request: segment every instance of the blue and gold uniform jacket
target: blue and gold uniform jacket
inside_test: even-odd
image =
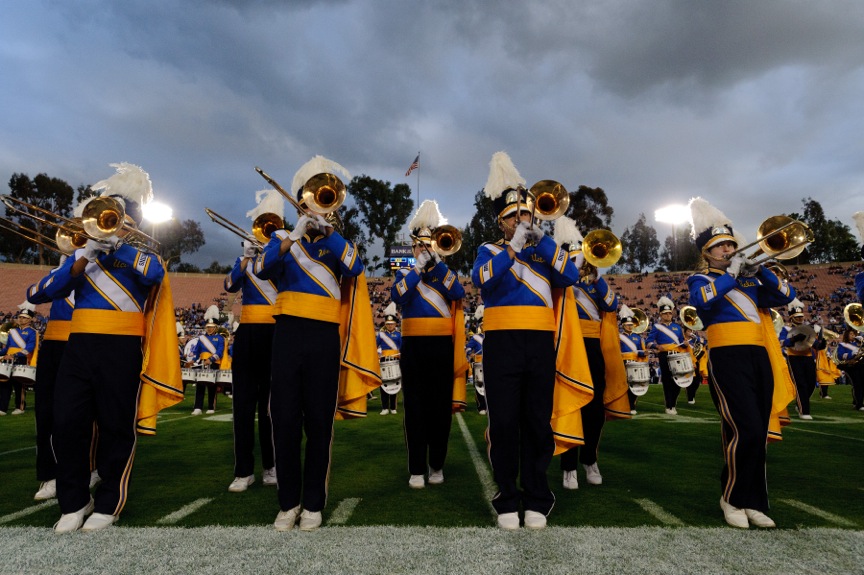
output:
[[[0,356],[13,355],[16,363],[28,363],[33,364],[38,343],[38,334],[34,328],[29,326],[24,328],[20,327],[9,329],[7,343],[0,352]]]
[[[70,329],[70,333],[91,333],[144,336],[144,307],[152,287],[163,281],[165,271],[157,255],[140,251],[128,244],[121,244],[114,252],[99,255],[95,262],[88,262],[83,273],[76,278],[71,275],[72,266],[83,253],[83,249],[76,251],[74,257],[69,257],[60,268],[46,279],[42,288],[45,297],[51,300],[67,297],[74,292],[75,300]]]
[[[527,246],[511,260],[507,252],[508,241],[502,240],[481,245],[472,270],[472,282],[480,289],[484,304],[484,331],[509,329],[526,330],[555,331],[556,325],[553,307],[552,289],[573,286],[579,279],[579,271],[563,249],[549,236],[544,236],[537,245]]]
[[[613,312],[617,310],[619,301],[617,294],[610,289],[604,278],[600,277],[594,283],[585,283],[580,280],[572,287],[575,297],[583,337],[600,338],[601,312]]]
[[[284,230],[278,230],[273,236],[255,263],[254,273],[261,279],[274,281],[278,292],[273,315],[287,315],[340,324],[341,287],[340,283],[343,276],[353,277],[359,275],[364,268],[355,246],[335,231],[329,236],[306,234],[300,241],[294,242],[289,250],[280,256],[279,252],[282,240],[289,234]]]
[[[859,346],[852,342],[839,342],[837,348],[837,358],[842,361],[847,361],[853,358],[857,354],[859,350]]]
[[[825,348],[826,341],[821,337],[817,337],[813,344],[810,348],[798,350],[794,349],[796,343],[790,335],[790,332],[795,328],[784,325],[778,334],[778,338],[781,344],[784,353],[789,356],[804,357],[813,357],[815,360],[815,352]]]
[[[192,350],[193,361],[207,360],[213,357],[215,362],[220,362],[224,359],[225,351],[225,338],[221,335],[216,333],[209,335],[205,333],[199,336],[196,344]]]
[[[484,334],[479,333],[471,336],[468,340],[466,346],[466,354],[468,358],[475,356],[482,355],[483,351]]]
[[[644,341],[640,334],[632,333],[628,334],[624,333],[619,333],[620,346],[622,357],[625,361],[647,361]]]
[[[663,352],[674,351],[680,347],[686,345],[681,325],[673,321],[669,325],[659,322],[655,322],[646,339],[646,343],[647,347],[655,347],[658,351]]]
[[[42,338],[47,341],[67,341],[70,333],[72,314],[74,310],[74,293],[53,300],[45,294],[45,286],[60,268],[56,268],[37,283],[30,286],[27,291],[27,301],[34,304],[51,303],[47,325]]]
[[[405,336],[453,336],[454,322],[451,303],[464,297],[465,292],[456,275],[442,262],[438,262],[431,270],[418,273],[414,268],[397,270],[398,277],[391,289],[391,299],[401,307],[402,321],[402,331]]]
[[[242,306],[240,324],[274,324],[274,307],[277,297],[277,289],[273,281],[261,279],[254,274],[254,261],[248,262],[244,270],[241,266],[242,258],[238,257],[232,269],[224,280],[224,286],[227,292],[234,293],[242,290]]]
[[[377,348],[379,356],[384,357],[395,355],[397,355],[401,349],[402,339],[401,333],[397,329],[390,333],[385,329],[377,332],[376,339]]]
[[[855,284],[857,296],[860,303],[864,303],[864,272],[858,272],[855,277]]]
[[[781,282],[774,273],[760,265],[759,272],[753,277],[741,277],[735,278],[718,269],[709,268],[706,273],[694,274],[687,279],[690,294],[689,303],[698,309],[698,314],[706,329],[707,338],[711,348],[734,345],[763,345],[764,341],[762,319],[759,310],[784,305],[795,299],[795,290],[786,282]]]

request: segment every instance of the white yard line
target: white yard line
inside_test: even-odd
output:
[[[36,446],[34,444],[33,446],[12,450],[0,453],[0,457],[7,455],[30,450],[35,450]]]
[[[53,499],[21,510],[17,512],[0,517],[0,524],[7,523],[32,514],[46,508],[57,505],[57,499]]]
[[[328,526],[337,525],[344,525],[349,520],[358,504],[362,500],[359,498],[346,498],[348,499],[341,500],[331,515],[327,523]]]
[[[806,424],[800,424],[794,427],[790,427],[785,429],[791,432],[800,432],[816,434],[848,440],[859,442],[864,442],[864,438],[851,437],[835,434],[817,431],[810,429],[803,428],[802,425]]]
[[[857,527],[856,523],[839,516],[802,502],[790,499],[779,499],[780,502],[810,514],[821,518],[840,526],[847,527]]]
[[[497,490],[494,484],[489,467],[487,465],[485,460],[480,454],[473,437],[461,413],[456,413],[456,419],[458,423],[476,471],[480,480],[485,499],[491,510],[493,517],[497,517],[497,513],[492,505],[491,501]]]
[[[648,499],[635,499],[634,501],[645,511],[666,526],[682,527],[685,525],[684,522],[665,510],[659,505]]]
[[[173,512],[158,520],[156,524],[163,525],[172,525],[202,508],[212,500],[212,498],[202,498],[196,500],[174,512]]]

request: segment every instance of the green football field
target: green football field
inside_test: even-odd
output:
[[[401,415],[379,416],[377,401],[371,402],[367,419],[336,422],[328,503],[320,532],[277,534],[270,526],[278,510],[275,488],[262,486],[260,478],[243,494],[228,493],[233,471],[230,399],[221,395],[216,415],[191,416],[191,387],[185,402],[160,414],[157,436],[139,438],[128,503],[116,528],[93,534],[54,535],[50,528],[60,515],[56,502],[37,503],[31,499],[36,490],[33,412],[0,418],[0,466],[4,496],[0,500],[0,541],[18,562],[0,564],[0,573],[119,572],[146,565],[158,572],[218,572],[238,562],[257,572],[286,568],[298,572],[462,572],[466,573],[553,572],[573,564],[591,566],[591,572],[844,573],[864,571],[864,412],[853,411],[849,386],[832,387],[832,400],[813,399],[813,421],[797,420],[784,429],[784,441],[768,447],[768,473],[773,516],[779,528],[772,531],[741,531],[726,527],[719,507],[721,454],[718,416],[703,385],[693,406],[679,400],[678,417],[664,415],[660,386],[652,386],[632,420],[606,423],[598,462],[604,478],[603,486],[588,486],[580,470],[580,489],[564,491],[557,457],[549,468],[549,480],[557,499],[545,532],[503,533],[496,529],[489,500],[494,491],[483,438],[485,418],[472,409],[454,418],[444,484],[415,490],[409,488]],[[66,557],[69,570],[56,570]],[[256,568],[262,554],[271,559]],[[86,560],[94,552],[102,563]]]

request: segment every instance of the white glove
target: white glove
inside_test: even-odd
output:
[[[516,253],[520,253],[524,247],[528,239],[528,224],[524,222],[521,222],[516,228],[513,236],[510,241],[510,248]]]
[[[415,264],[414,268],[417,272],[422,274],[431,257],[430,253],[426,250],[422,250],[418,255],[415,260]]]
[[[110,244],[92,239],[88,239],[83,252],[82,257],[91,262],[95,262],[101,254],[108,253],[113,248]]]
[[[300,241],[307,231],[308,229],[313,228],[317,229],[317,223],[315,219],[305,214],[298,218],[298,220],[294,230],[288,234],[288,238],[295,242]]]
[[[739,272],[739,277],[751,277],[755,276],[761,266],[760,264],[754,264],[752,259],[746,259]]]
[[[527,241],[532,242],[536,244],[540,242],[545,235],[543,231],[539,226],[536,226],[527,230],[526,235]]]
[[[730,259],[730,263],[726,270],[726,273],[734,278],[738,277],[740,273],[742,268],[746,264],[746,259],[743,255],[737,254]]]
[[[433,259],[436,264],[441,262],[442,261],[441,257],[437,251],[433,250],[431,250],[432,259]]]
[[[317,213],[315,217],[318,228],[321,232],[326,234],[328,228],[333,228],[332,224],[326,220],[326,218]]]
[[[243,252],[243,258],[256,258],[258,254],[258,247],[252,242],[247,240],[242,242]]]

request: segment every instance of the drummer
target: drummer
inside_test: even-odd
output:
[[[17,320],[18,327],[9,330],[7,342],[4,348],[0,351],[0,361],[18,365],[35,365],[37,353],[39,335],[31,325],[35,310],[35,305],[25,302],[20,305]],[[12,412],[13,415],[23,414],[25,407],[25,389],[23,383],[18,380],[0,382],[0,415],[6,415],[13,386],[15,391],[15,408]]]
[[[626,365],[627,361],[634,361],[647,364],[648,359],[644,341],[641,335],[633,332],[636,324],[633,311],[626,304],[622,304],[618,314],[620,319],[623,333],[619,334],[620,346],[622,357]],[[628,389],[628,398],[630,403],[631,415],[636,415],[637,412],[635,408],[638,396]],[[650,370],[645,373],[650,373]]]
[[[827,346],[824,338],[816,336],[813,328],[805,323],[804,306],[796,297],[787,307],[791,325],[791,329],[786,326],[782,329],[778,337],[786,354],[790,370],[797,389],[797,407],[800,420],[813,420],[810,411],[810,398],[816,386],[816,363],[814,351],[823,349]]]
[[[479,415],[487,415],[487,408],[485,394],[478,391],[478,383],[479,389],[483,389],[482,357],[483,351],[483,344],[485,336],[482,330],[482,316],[479,324],[478,324],[476,333],[469,334],[466,345],[466,355],[470,366],[480,365],[481,369],[474,368],[475,396]]]
[[[190,367],[195,363],[201,363],[202,368],[219,369],[222,360],[225,355],[226,343],[224,337],[216,332],[217,328],[218,309],[215,305],[209,307],[205,315],[207,322],[205,326],[205,334],[198,337],[198,341],[192,352],[193,358],[185,367]],[[202,414],[205,392],[206,390],[208,398],[208,406],[207,413],[212,415],[215,411],[216,397],[217,396],[215,378],[213,382],[207,382],[199,381],[196,385],[196,392],[192,415],[198,415]]]
[[[663,296],[658,301],[660,321],[654,324],[646,340],[647,348],[657,350],[665,403],[665,413],[669,415],[677,415],[676,403],[681,389],[674,380],[669,364],[668,357],[670,353],[688,351],[684,339],[683,329],[681,325],[673,321],[674,304],[669,297]]]
[[[397,362],[402,343],[402,336],[397,327],[396,306],[392,301],[385,309],[386,314],[384,326],[376,335],[376,341],[379,359],[387,357],[396,358]],[[387,393],[383,387],[380,389],[382,405],[381,415],[397,414],[397,398],[398,392],[393,394]]]

